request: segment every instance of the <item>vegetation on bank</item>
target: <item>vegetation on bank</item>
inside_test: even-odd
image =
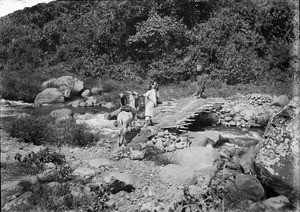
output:
[[[216,85],[220,82],[225,83],[227,87],[238,85],[237,88],[247,84],[263,86],[272,85],[277,93],[290,92],[293,72],[290,63],[293,58],[291,51],[292,43],[294,38],[292,21],[294,13],[292,1],[280,0],[263,1],[251,0],[185,0],[181,1],[173,0],[168,1],[148,0],[114,0],[112,1],[57,1],[39,5],[16,12],[0,19],[0,68],[1,74],[0,87],[2,98],[28,101],[32,102],[35,96],[40,90],[41,83],[50,78],[65,75],[73,75],[84,81],[88,79],[109,79],[119,84],[133,83],[143,88],[149,78],[154,79],[167,88],[172,90],[172,85],[180,83],[188,83],[194,79],[197,65],[202,65]]]
[[[68,120],[58,123],[56,123],[54,119],[48,115],[49,116],[40,116],[36,117],[28,115],[30,116],[26,116],[18,117],[9,124],[5,126],[5,130],[9,133],[11,137],[17,138],[26,143],[31,143],[31,142],[35,145],[42,145],[40,144],[49,145],[61,145],[65,144],[73,146],[87,146],[95,144],[99,141],[99,136],[92,133],[89,127],[85,124],[79,124],[74,121],[76,120]]]

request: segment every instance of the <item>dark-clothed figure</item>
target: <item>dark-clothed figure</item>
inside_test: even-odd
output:
[[[202,98],[203,92],[204,94],[205,87],[208,77],[208,75],[206,74],[201,75],[197,76],[196,81],[197,79],[197,91],[192,95],[195,96],[198,98],[196,99],[201,98]]]
[[[127,105],[128,104],[128,100],[125,94],[124,93],[120,93],[119,95],[119,99],[120,107],[123,107]]]

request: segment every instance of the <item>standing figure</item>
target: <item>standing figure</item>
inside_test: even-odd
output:
[[[152,125],[153,125],[152,119],[154,115],[154,108],[157,104],[157,100],[156,91],[153,85],[151,85],[147,92],[144,94],[143,95],[145,98],[145,126]]]
[[[208,77],[208,75],[204,74],[205,75],[197,76],[196,80],[197,78],[197,91],[191,96],[195,96],[198,98],[196,99],[201,98],[202,98],[203,93],[205,89],[206,82]]]

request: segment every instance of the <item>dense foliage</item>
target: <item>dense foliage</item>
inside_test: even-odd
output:
[[[0,67],[2,78],[0,86],[3,98],[31,100],[25,93],[38,93],[40,81],[65,74],[70,74],[82,78],[90,77],[97,78],[110,77],[117,80],[124,79],[140,80],[150,77],[155,79],[161,83],[174,83],[191,79],[195,74],[197,64],[202,64],[213,79],[225,80],[228,84],[245,83],[258,83],[271,80],[288,82],[292,76],[290,62],[292,58],[290,50],[294,38],[292,21],[294,12],[291,4],[287,0],[269,1],[263,5],[261,1],[245,0],[172,0],[165,1],[157,0],[113,0],[111,1],[58,1],[42,4],[16,12],[0,19]],[[32,82],[26,90],[19,79],[26,80],[27,77]]]

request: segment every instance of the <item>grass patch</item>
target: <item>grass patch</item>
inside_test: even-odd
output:
[[[39,173],[40,171],[38,168],[27,164],[22,164],[18,162],[11,163],[1,162],[1,182],[6,181],[14,180],[24,176],[31,175],[35,175]]]
[[[278,82],[267,83],[257,84],[259,85],[251,84],[244,84],[228,85],[224,82],[220,80],[208,80],[206,86],[204,93],[205,97],[221,97],[226,98],[234,95],[238,93],[245,95],[249,94],[256,93],[268,94],[272,96],[275,95],[281,95],[285,94],[291,97],[292,95],[292,88],[291,90],[292,83]],[[197,82],[191,82],[185,81],[187,82],[182,82],[178,84],[170,85],[162,85],[159,90],[160,94],[161,100],[168,100],[185,98],[191,96],[196,92],[197,88]]]

